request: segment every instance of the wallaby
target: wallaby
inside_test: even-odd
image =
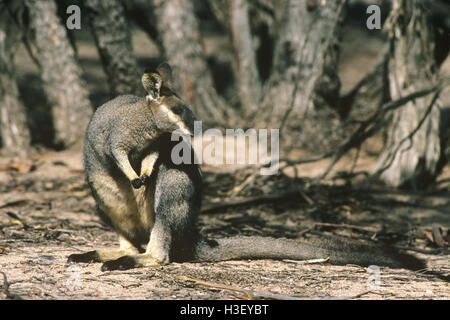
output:
[[[185,102],[173,92],[171,68],[163,62],[154,73],[144,72],[143,83],[149,96],[142,98],[130,95],[120,96],[101,106],[92,117],[87,130],[84,149],[84,162],[86,177],[96,203],[98,215],[119,234],[120,248],[113,250],[97,250],[68,256],[71,262],[103,262],[102,270],[121,270],[136,267],[162,265],[171,262],[200,261],[217,261],[241,259],[289,259],[302,260],[328,257],[331,264],[356,264],[364,266],[374,265],[422,269],[424,265],[419,259],[384,246],[347,240],[296,240],[240,236],[208,241],[197,229],[197,218],[200,212],[202,196],[202,176],[198,165],[194,163],[173,164],[172,149],[176,144],[185,142],[172,141],[171,133],[178,129],[192,134],[194,118],[193,114]],[[192,158],[195,152],[190,148]]]

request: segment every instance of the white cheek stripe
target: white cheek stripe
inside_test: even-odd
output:
[[[160,108],[166,113],[170,121],[177,124],[182,133],[189,135],[191,134],[190,130],[185,126],[183,120],[177,115],[172,112],[166,105],[162,104],[160,104],[159,107]]]

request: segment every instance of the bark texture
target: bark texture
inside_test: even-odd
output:
[[[205,121],[206,124],[223,124],[227,120],[234,121],[233,112],[227,106],[223,100],[217,93],[215,89],[212,77],[205,58],[200,36],[198,22],[194,13],[193,2],[180,0],[155,0],[155,14],[157,18],[157,28],[160,35],[166,59],[172,67],[176,80],[174,84],[177,92],[189,103],[192,104],[192,108],[197,117]]]
[[[257,111],[261,94],[261,84],[257,68],[257,64],[248,14],[249,14],[247,0],[230,0],[230,27],[235,59],[234,64],[241,106],[241,116],[245,119],[248,115],[253,114]]]
[[[440,110],[436,103],[435,95],[431,94],[422,98],[415,99],[393,113],[392,126],[388,133],[388,140],[384,150],[379,159],[377,170],[382,180],[387,184],[396,187],[400,186],[421,187],[430,182],[436,174],[437,164],[440,157],[439,124]],[[434,55],[435,43],[433,28],[428,10],[424,1],[416,0],[398,0],[393,3],[393,7],[386,26],[389,32],[390,44],[389,77],[391,99],[394,100],[437,82],[437,68]]]
[[[112,97],[122,94],[130,94],[143,95],[144,93],[140,80],[141,73],[139,69],[136,57],[133,51],[131,37],[128,22],[126,19],[123,4],[118,0],[84,0],[84,6],[87,10],[90,24],[104,69],[106,74]]]
[[[34,37],[37,58],[40,62],[41,74],[46,95],[52,107],[53,124],[55,131],[55,144],[64,147],[68,147],[80,141],[84,135],[85,130],[92,114],[92,109],[85,83],[82,78],[82,71],[77,63],[74,50],[67,37],[66,28],[57,17],[55,1],[49,0],[27,0],[26,4],[30,15],[30,24]]]
[[[30,132],[28,127],[26,114],[24,106],[20,100],[15,74],[14,57],[17,48],[21,41],[21,33],[10,16],[5,7],[0,8],[0,122],[2,145],[2,154],[23,157],[29,154],[30,148]]]
[[[161,51],[162,46],[161,41],[156,25],[156,20],[154,12],[155,8],[154,5],[153,0],[122,0],[123,3],[130,19],[145,32],[148,36],[158,47]]]
[[[318,124],[326,120],[327,115],[317,116],[315,111],[323,106],[314,104],[313,102],[330,100],[326,95],[336,96],[336,89],[340,86],[333,83],[337,78],[335,74],[336,68],[333,64],[337,61],[338,53],[339,32],[346,1],[306,1],[288,0],[286,4],[278,35],[278,39],[275,48],[274,61],[271,75],[264,87],[264,95],[261,105],[261,109],[256,116],[255,125],[260,126],[267,125],[274,128],[280,128],[289,132],[285,137],[285,143],[297,142],[302,139],[308,141],[312,137],[306,137],[305,133],[310,132],[316,136]],[[324,80],[323,76],[329,78]],[[322,99],[318,100],[319,95]]]

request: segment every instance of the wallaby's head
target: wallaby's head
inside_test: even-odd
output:
[[[194,131],[194,126],[195,116],[188,106],[172,89],[172,71],[170,66],[166,63],[161,63],[155,71],[145,70],[142,80],[143,85],[148,94],[146,98],[154,117],[155,122],[159,130],[170,133],[177,130],[186,135],[193,135]]]

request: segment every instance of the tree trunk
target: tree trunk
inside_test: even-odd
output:
[[[317,127],[326,120],[329,115],[317,116],[314,102],[318,95],[325,97],[321,101],[329,100],[326,95],[336,96],[336,85],[334,81],[338,79],[335,73],[338,54],[338,44],[340,27],[346,1],[309,1],[287,0],[283,20],[281,24],[275,49],[274,63],[272,69],[272,73],[265,86],[260,110],[256,116],[255,123],[259,126],[267,126],[287,130],[290,134],[284,134],[284,142],[288,144],[304,141],[311,142],[311,137],[305,137],[310,133],[317,137]],[[325,75],[329,80],[321,78]]]
[[[165,57],[173,69],[176,90],[188,103],[192,104],[192,108],[197,117],[203,120],[207,124],[224,124],[228,121],[233,122],[235,121],[233,113],[227,106],[223,100],[217,93],[214,87],[213,79],[205,59],[199,31],[199,27],[195,15],[192,1],[176,0],[155,0],[155,14],[157,18],[157,28],[161,37]]]
[[[377,172],[385,183],[391,186],[418,187],[423,187],[435,178],[437,165],[440,156],[439,127],[440,110],[436,103],[434,94],[421,98],[415,99],[393,113],[392,126],[388,133],[388,140],[384,150],[380,156],[377,166]],[[430,17],[424,1],[416,0],[398,0],[393,3],[393,8],[386,24],[390,39],[389,79],[391,99],[394,100],[435,83],[438,71],[434,57],[435,39]]]
[[[145,32],[148,36],[161,51],[162,46],[160,37],[157,30],[156,25],[156,20],[155,16],[154,11],[155,10],[153,0],[122,0],[128,15],[129,19],[131,20]]]
[[[74,51],[68,40],[65,27],[58,18],[54,1],[27,0],[26,4],[30,15],[30,23],[34,36],[34,41],[41,70],[41,77],[43,81],[45,93],[52,107],[53,123],[55,130],[55,144],[62,147],[68,147],[80,141],[84,135],[85,130],[92,114],[92,109],[85,83],[82,78],[82,71],[77,63]]]
[[[388,66],[389,56],[389,48],[385,47],[381,53],[377,63],[371,71],[367,73],[361,81],[357,83],[353,89],[352,89],[340,99],[339,112],[343,118],[349,116],[353,119],[361,120],[366,119],[375,112],[385,103],[389,101],[390,97],[389,92]]]
[[[445,165],[450,164],[450,90],[446,91],[448,92],[443,92],[442,102],[444,100],[444,105],[441,110],[440,123],[440,131],[441,151],[442,155],[438,165],[439,173]]]
[[[136,57],[133,51],[130,30],[124,14],[124,9],[120,0],[84,0],[84,6],[87,10],[90,24],[108,82],[111,92],[112,97],[122,94],[130,94],[143,95],[144,93],[140,80],[141,73],[139,69]]]
[[[241,107],[241,114],[244,119],[257,111],[261,94],[261,83],[258,72],[255,51],[253,47],[253,43],[248,14],[249,14],[247,0],[230,0],[230,25],[231,35],[235,57],[234,65],[238,88]]]
[[[21,32],[15,26],[5,7],[0,9],[0,123],[2,143],[2,153],[5,155],[18,156],[23,157],[29,154],[30,148],[30,133],[27,125],[25,109],[19,98],[18,88],[15,76],[14,55],[21,40]]]

